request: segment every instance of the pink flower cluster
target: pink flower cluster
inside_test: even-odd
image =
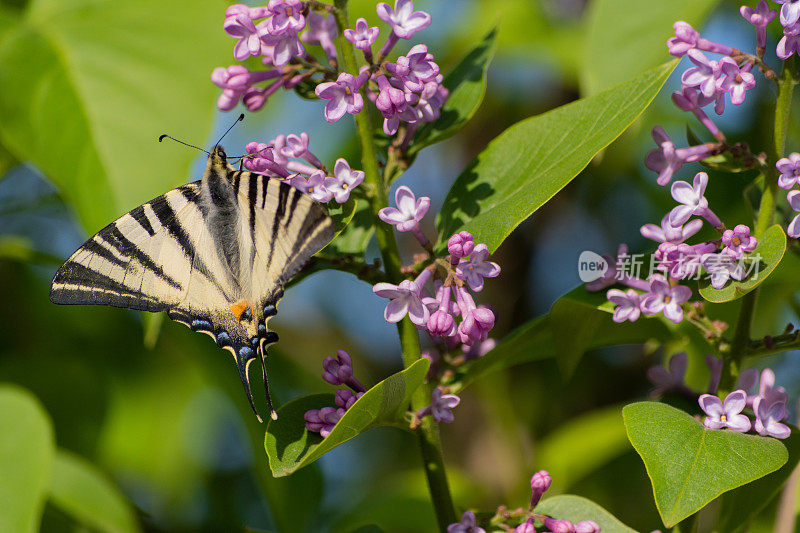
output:
[[[433,337],[442,338],[451,348],[461,344],[469,346],[486,341],[495,321],[494,313],[487,307],[477,305],[469,291],[479,292],[483,289],[484,278],[498,276],[501,268],[495,263],[487,260],[490,252],[485,244],[475,244],[470,233],[463,231],[451,237],[448,243],[449,256],[444,264],[434,261],[422,270],[414,280],[405,280],[396,285],[388,283],[378,283],[373,288],[374,294],[390,300],[384,314],[386,321],[393,323],[399,322],[407,315],[418,328],[425,330]],[[383,221],[395,226],[397,230],[411,232],[422,246],[430,252],[430,243],[418,224],[428,210],[431,200],[426,197],[417,198],[408,187],[402,186],[397,189],[395,197],[396,207],[388,207],[381,210],[378,214]],[[429,281],[433,286],[433,297],[426,290]]]
[[[787,200],[791,208],[799,214],[795,215],[787,227],[787,235],[794,238],[800,238],[800,190],[794,189],[795,185],[800,184],[800,154],[796,153],[792,153],[787,157],[778,160],[776,164],[777,169],[780,174],[778,180],[778,186],[789,191],[787,194]]]
[[[740,224],[729,230],[710,208],[704,193],[708,183],[708,174],[701,172],[696,174],[692,184],[682,181],[674,182],[671,188],[672,197],[679,203],[662,220],[660,225],[646,224],[640,229],[642,236],[660,243],[653,257],[655,265],[646,281],[625,271],[633,268],[626,246],[622,245],[616,259],[604,255],[608,267],[601,277],[586,284],[588,291],[599,291],[618,283],[627,286],[626,290],[610,289],[606,296],[615,306],[613,318],[615,322],[636,321],[641,314],[654,315],[661,313],[675,323],[682,322],[684,314],[683,305],[693,296],[690,287],[678,284],[682,280],[695,278],[705,272],[714,288],[721,289],[730,279],[741,280],[746,277],[746,255],[757,247],[757,239],[750,235],[750,227]],[[719,233],[719,238],[691,245],[684,242],[700,231],[706,222]]]
[[[319,202],[327,202],[333,199],[338,203],[346,202],[354,188],[364,180],[364,171],[352,170],[346,159],[340,158],[336,161],[332,177],[324,165],[309,149],[309,137],[305,131],[300,134],[280,135],[268,143],[251,142],[246,145],[247,156],[243,158],[243,165],[252,172],[285,180],[293,186]]]
[[[406,55],[398,57],[395,62],[384,62],[399,39],[411,39],[415,33],[427,27],[431,21],[430,15],[421,11],[414,11],[413,0],[396,0],[394,9],[384,2],[377,5],[378,17],[389,26],[391,31],[377,58],[373,58],[372,46],[380,34],[380,27],[369,27],[365,19],[358,18],[355,29],[346,29],[343,36],[363,53],[365,64],[357,77],[341,72],[336,80],[319,84],[316,89],[316,95],[328,101],[325,110],[325,118],[330,122],[338,121],[345,113],[356,114],[362,111],[364,103],[359,91],[364,87],[367,96],[384,117],[383,130],[386,135],[394,135],[402,123],[408,124],[403,141],[407,144],[420,124],[436,120],[449,94],[447,89],[442,85],[443,78],[426,45],[418,44],[412,47]]]

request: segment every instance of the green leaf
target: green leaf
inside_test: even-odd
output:
[[[636,0],[594,0],[589,7],[587,35],[583,48],[584,63],[581,72],[581,92],[585,95],[595,94],[659,64],[669,55],[665,42],[674,35],[673,22],[680,20],[686,21],[698,29],[720,0],[671,0],[663,2],[643,2]]]
[[[0,104],[0,141],[17,160],[33,162],[60,188],[65,199],[74,206],[86,230],[95,231],[124,212],[187,180],[188,166],[198,153],[177,145],[158,144],[157,137],[166,131],[196,144],[203,144],[212,126],[215,99],[220,90],[208,80],[213,67],[229,63],[233,41],[219,29],[225,6],[214,0],[199,0],[193,3],[192,16],[161,17],[153,14],[183,12],[185,4],[177,0],[144,0],[136,2],[33,0],[15,26],[0,34],[0,84],[4,89]]]
[[[489,32],[479,44],[469,52],[453,70],[445,76],[443,83],[450,93],[438,119],[432,123],[426,125],[419,130],[409,151],[410,156],[425,147],[449,138],[457,132],[474,116],[485,94],[487,70],[496,50],[497,28]]]
[[[786,463],[788,458],[787,448],[777,439],[745,434],[733,431],[707,429],[689,414],[664,404],[652,402],[641,402],[628,405],[622,411],[629,439],[644,463],[653,488],[656,506],[665,525],[671,527],[691,515],[722,494],[773,472]]]
[[[586,351],[593,347],[609,346],[618,344],[641,343],[651,339],[668,340],[673,336],[669,329],[658,319],[643,317],[634,322],[615,323],[612,318],[611,308],[605,296],[605,291],[592,293],[580,286],[556,301],[551,308],[550,323],[558,366],[565,377],[571,376]]]
[[[374,232],[369,206],[367,201],[359,202],[353,213],[349,222],[331,242],[330,244],[323,249],[325,254],[334,254],[338,255],[347,254],[358,256],[362,256],[370,239]]]
[[[672,61],[600,94],[571,103],[513,125],[492,141],[458,178],[449,192],[437,220],[439,235],[438,249],[443,251],[448,237],[460,230],[469,230],[478,242],[486,243],[490,251],[494,251],[515,227],[564,187],[590,162],[593,157],[621,134],[651,102],[677,63]]]
[[[49,495],[53,503],[80,523],[94,530],[110,533],[133,533],[141,531],[131,506],[110,480],[94,466],[84,459],[64,450],[59,450],[56,455]]]
[[[536,512],[546,514],[559,519],[568,520],[575,523],[585,520],[592,520],[599,525],[603,533],[635,533],[635,531],[627,526],[599,505],[583,497],[572,495],[559,495],[541,501],[536,507]]]
[[[760,260],[757,269],[757,275],[753,274],[743,281],[730,280],[722,289],[715,289],[710,285],[710,281],[706,279],[699,291],[702,297],[708,301],[715,303],[730,301],[741,297],[751,291],[764,282],[778,265],[783,257],[787,244],[786,236],[781,226],[777,224],[767,229],[759,241],[758,246],[748,257]]]
[[[311,463],[330,450],[374,426],[400,424],[414,391],[423,383],[429,364],[428,359],[421,359],[406,369],[387,378],[370,389],[350,407],[328,436],[324,439],[317,434],[306,430],[303,417],[306,411],[334,405],[333,396],[329,394],[306,396],[288,403],[278,410],[278,420],[269,420],[265,440],[265,446],[271,470],[275,477],[286,476]]]
[[[720,522],[717,530],[734,533],[747,530],[752,519],[762,511],[779,493],[800,460],[800,432],[793,426],[790,437],[782,441],[788,450],[789,459],[780,469],[764,477],[728,493],[723,496],[720,512]]]
[[[17,532],[29,532],[38,531],[48,485],[50,481],[55,451],[54,437],[51,421],[37,399],[29,392],[15,386],[5,384],[0,386],[0,473],[0,531]]]

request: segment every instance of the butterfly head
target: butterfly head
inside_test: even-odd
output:
[[[223,147],[219,145],[214,146],[209,155],[209,164],[213,163],[217,163],[223,166],[227,165],[227,156],[225,151]]]

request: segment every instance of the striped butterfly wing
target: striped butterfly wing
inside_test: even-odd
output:
[[[268,330],[267,321],[274,315],[285,284],[320,249],[333,237],[333,222],[323,207],[302,193],[279,180],[246,172],[236,172],[227,164],[223,150],[218,147],[210,154],[203,180],[179,187],[136,208],[100,231],[79,248],[57,272],[51,287],[51,301],[61,304],[102,304],[148,311],[166,311],[171,318],[212,337],[218,345],[233,354],[251,406],[258,416],[250,389],[248,373],[249,364],[260,354],[263,368],[266,346],[276,341],[278,336]],[[264,369],[265,386],[272,416],[272,408]]]

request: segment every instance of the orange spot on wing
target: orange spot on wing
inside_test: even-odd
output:
[[[244,312],[249,307],[247,302],[245,300],[241,300],[241,301],[237,303],[230,306],[230,308],[236,319],[239,320],[241,316]]]

